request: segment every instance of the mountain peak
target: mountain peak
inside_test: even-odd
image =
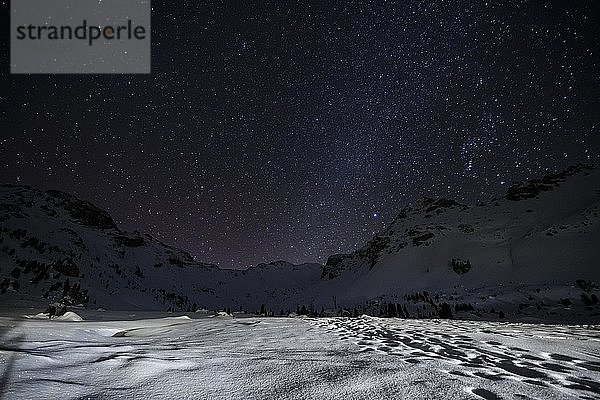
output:
[[[534,198],[543,192],[551,191],[558,187],[567,180],[568,177],[586,172],[595,168],[591,165],[581,163],[569,167],[563,171],[558,173],[546,172],[541,179],[532,179],[512,185],[508,190],[505,196],[506,200],[517,201],[527,199]]]
[[[44,192],[26,185],[4,184],[0,186],[0,211],[4,211],[4,215],[0,216],[5,219],[10,215],[17,217],[24,217],[28,211],[34,208],[38,208],[49,217],[60,217],[61,211],[66,211],[71,219],[79,224],[101,229],[111,229],[118,230],[117,226],[110,215],[105,211],[99,208],[88,201],[82,200],[71,194],[56,190],[48,190]]]

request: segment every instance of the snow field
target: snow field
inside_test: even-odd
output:
[[[191,398],[238,399],[242,398],[325,399],[397,399],[596,398],[600,397],[600,334],[596,327],[559,326],[453,321],[381,319],[372,317],[307,319],[291,318],[201,318],[177,317],[131,320],[129,314],[121,313],[121,319],[112,321],[66,321],[8,318],[0,318],[0,369],[3,381],[0,397],[13,399],[98,398]]]

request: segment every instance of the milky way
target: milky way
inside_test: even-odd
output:
[[[599,119],[600,111],[600,27],[598,2],[453,2],[260,2],[252,3],[152,2],[152,75],[9,75],[7,65],[1,70],[0,181],[67,190],[108,210],[122,228],[142,231],[189,251],[200,260],[236,268],[277,259],[323,262],[329,254],[351,251],[369,239],[398,213],[402,206],[423,196],[453,198],[469,203],[501,195],[512,182],[581,162],[598,163],[600,155]],[[8,60],[9,40],[2,41],[3,60]]]

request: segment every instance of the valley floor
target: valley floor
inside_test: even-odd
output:
[[[142,316],[127,314],[113,315],[98,313],[78,322],[1,317],[0,325],[0,399],[106,398],[285,399],[525,399],[600,398],[600,330],[596,327],[558,326],[458,321],[382,319],[367,317],[354,319],[332,318],[311,319],[285,318],[203,318]]]

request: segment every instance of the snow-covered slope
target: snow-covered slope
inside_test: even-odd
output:
[[[547,174],[544,178],[511,187],[505,197],[478,206],[469,206],[445,199],[424,199],[403,209],[389,226],[364,247],[350,254],[330,256],[325,266],[314,264],[295,265],[281,261],[256,266],[245,271],[227,270],[195,261],[189,254],[164,244],[148,235],[121,231],[108,214],[89,203],[58,191],[44,191],[22,186],[0,186],[0,299],[3,306],[42,306],[58,300],[68,304],[83,304],[90,308],[166,310],[222,309],[286,313],[302,306],[316,313],[367,313],[390,315],[430,316],[449,313],[470,318],[493,318],[600,321],[599,291],[597,285],[600,281],[600,171],[579,165],[559,174]]]
[[[351,254],[331,256],[323,270],[323,279],[329,280],[338,298],[350,304],[359,304],[380,297],[383,302],[401,303],[409,300],[407,294],[413,294],[413,302],[425,306],[422,315],[437,311],[429,307],[432,302],[465,303],[488,311],[492,308],[517,315],[533,315],[559,319],[563,316],[598,314],[598,288],[594,285],[600,281],[600,172],[580,165],[559,174],[548,174],[542,179],[512,186],[505,197],[478,206],[470,207],[445,199],[425,199],[403,209],[387,229],[379,234],[363,248]]]
[[[64,303],[115,309],[162,309],[231,308],[243,306],[247,309],[258,310],[267,299],[276,298],[281,303],[318,279],[321,265],[311,264],[297,266],[283,262],[261,265],[246,271],[222,270],[213,265],[196,262],[188,253],[164,244],[149,235],[120,231],[108,214],[89,203],[58,191],[44,191],[22,186],[5,185],[0,187],[0,291],[3,306],[37,306],[59,300]]]

